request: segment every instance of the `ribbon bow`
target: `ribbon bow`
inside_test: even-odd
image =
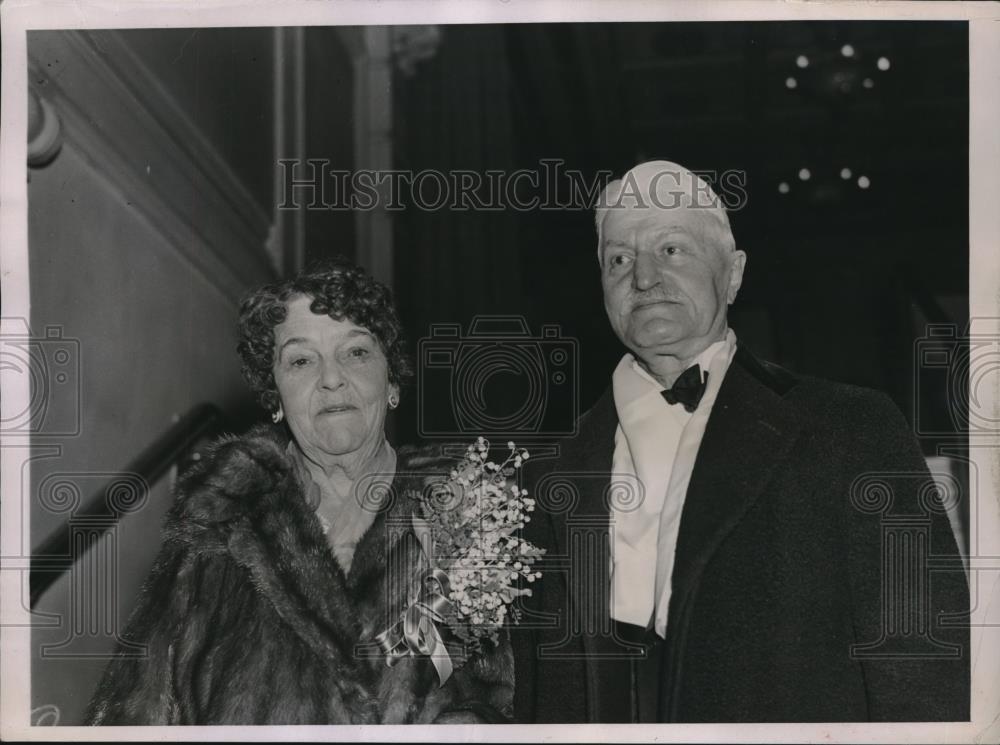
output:
[[[435,624],[444,621],[444,616],[452,605],[449,599],[450,585],[448,575],[441,569],[432,566],[421,573],[416,595],[398,621],[389,628],[376,636],[376,641],[386,655],[386,664],[391,668],[402,658],[407,656],[426,655],[434,666],[439,678],[439,687],[445,683],[453,672],[453,662]],[[413,516],[414,530],[426,556],[431,557],[430,528],[426,521]]]
[[[664,399],[671,405],[681,403],[689,414],[695,410],[704,394],[707,383],[708,374],[706,373],[703,381],[700,366],[696,364],[685,370],[675,381],[672,387],[661,392]]]

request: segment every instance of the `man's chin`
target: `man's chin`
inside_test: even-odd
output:
[[[681,327],[677,325],[659,322],[656,328],[649,328],[650,324],[630,336],[626,345],[637,354],[673,354],[680,346],[684,346],[688,338]]]

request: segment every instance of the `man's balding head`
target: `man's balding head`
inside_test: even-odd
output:
[[[643,209],[662,210],[665,216],[680,208],[687,208],[701,212],[720,249],[726,252],[735,251],[735,242],[724,205],[708,183],[698,175],[681,165],[669,161],[657,160],[637,164],[619,179],[610,182],[601,193],[595,209],[595,224],[598,235],[598,260],[602,262],[603,228],[604,222],[610,211],[624,209]]]
[[[669,161],[652,161],[635,166],[620,179],[609,184],[602,193],[595,213],[605,304],[612,327],[621,340],[652,373],[662,379],[671,377],[671,371],[686,364],[712,343],[725,337],[727,308],[734,301],[742,280],[746,254],[736,249],[725,208],[710,186],[692,171]]]

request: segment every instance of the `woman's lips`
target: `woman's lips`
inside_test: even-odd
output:
[[[345,404],[343,405],[336,405],[325,407],[320,410],[320,414],[340,414],[349,412],[355,410],[356,406]]]

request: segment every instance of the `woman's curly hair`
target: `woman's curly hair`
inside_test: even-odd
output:
[[[298,296],[312,297],[310,309],[313,313],[327,315],[337,321],[348,320],[372,333],[387,359],[389,381],[402,389],[413,376],[412,364],[404,349],[403,330],[393,303],[390,290],[344,257],[337,257],[314,265],[298,276],[261,287],[245,297],[240,306],[238,352],[241,356],[243,377],[262,405],[269,412],[276,412],[280,404],[273,373],[274,357],[274,327],[286,320],[288,300]]]

